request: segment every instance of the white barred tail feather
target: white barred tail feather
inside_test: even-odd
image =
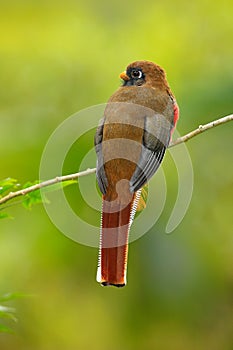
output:
[[[112,285],[119,287],[125,286],[127,282],[126,280],[128,251],[128,243],[130,227],[133,221],[136,211],[141,192],[141,189],[134,194],[132,201],[126,205],[122,205],[115,201],[109,202],[103,199],[103,203],[101,223],[100,244],[97,274],[97,281],[105,286]]]

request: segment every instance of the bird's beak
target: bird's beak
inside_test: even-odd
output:
[[[124,80],[125,81],[129,81],[130,79],[126,73],[127,72],[123,72],[120,74],[120,78]]]

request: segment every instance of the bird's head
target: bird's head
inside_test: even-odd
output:
[[[159,85],[163,84],[167,85],[165,72],[161,67],[154,63],[149,61],[135,61],[127,66],[126,71],[120,74],[120,77],[123,81],[123,86],[147,86],[156,87]]]

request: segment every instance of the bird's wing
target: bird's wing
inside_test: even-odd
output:
[[[143,142],[141,154],[135,171],[130,180],[130,188],[131,192],[135,192],[139,189],[145,184],[146,184],[156,171],[161,163],[166,149],[168,146],[170,139],[171,132],[173,125],[165,118],[160,114],[156,114],[152,116],[145,117],[144,128]]]
[[[95,147],[97,155],[97,159],[96,174],[98,185],[100,189],[103,194],[106,194],[106,191],[108,183],[105,173],[104,166],[102,150],[103,131],[104,125],[104,119],[103,117],[100,121],[100,122],[96,131],[95,137],[94,139]]]

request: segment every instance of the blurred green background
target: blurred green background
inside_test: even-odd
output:
[[[173,174],[174,168],[168,154],[163,163],[168,185],[168,194],[165,210],[156,225],[144,237],[130,245],[128,273],[128,284],[124,289],[102,288],[95,281],[98,249],[80,245],[63,236],[51,223],[42,205],[35,206],[32,211],[26,211],[20,205],[9,207],[8,212],[15,218],[0,220],[0,294],[15,291],[32,295],[11,304],[17,308],[18,324],[6,321],[15,331],[14,335],[0,334],[0,349],[9,350],[137,349],[179,350],[186,349],[233,350],[233,244],[232,205],[233,191],[232,170],[232,124],[228,123],[195,138],[187,144],[193,164],[195,178],[192,202],[184,219],[177,229],[170,235],[163,233],[176,197],[177,182]],[[0,1],[0,126],[1,148],[0,178],[14,177],[21,183],[38,179],[39,164],[46,141],[57,126],[70,115],[83,108],[105,102],[121,82],[117,76],[131,61],[142,59],[155,61],[165,68],[171,86],[179,102],[180,110],[179,133],[184,134],[202,124],[232,113],[233,70],[232,19],[233,3],[229,0],[217,2],[202,0],[191,2],[180,0],[173,2],[167,0],[153,1],[73,1],[11,1]],[[86,150],[92,143],[93,132],[67,165],[66,173],[74,171]],[[77,196],[77,209],[80,204]]]

